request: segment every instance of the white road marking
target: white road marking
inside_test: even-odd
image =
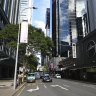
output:
[[[53,87],[61,87],[59,88],[66,90],[70,90],[59,85],[50,85]]]
[[[39,90],[39,89],[38,85],[36,89],[30,89],[26,91],[31,92]]]
[[[70,87],[70,86],[63,84],[63,86]]]
[[[62,88],[60,89],[68,90],[68,89],[58,85],[58,87]]]
[[[0,87],[7,87],[4,85],[0,85]]]
[[[47,87],[44,83],[44,88],[48,88]]]
[[[91,85],[81,85],[83,86],[91,88],[96,89],[96,87],[95,87]]]
[[[22,89],[18,95],[16,96],[20,96],[20,95],[24,89],[26,87],[22,88]]]

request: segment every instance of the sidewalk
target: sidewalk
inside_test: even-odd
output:
[[[14,96],[14,94],[18,92],[24,85],[26,83],[24,83],[19,86],[18,86],[16,90],[13,89],[13,80],[0,80],[0,96]]]
[[[12,83],[13,85],[13,80],[0,80],[0,96],[10,96],[16,91],[14,90],[13,89]]]

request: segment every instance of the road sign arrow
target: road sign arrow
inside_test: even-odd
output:
[[[30,89],[26,91],[31,92],[39,90],[39,89],[38,85],[36,89]]]
[[[53,87],[58,87],[65,90],[69,90],[68,89],[63,87],[59,85],[50,85]]]

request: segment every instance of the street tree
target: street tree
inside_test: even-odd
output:
[[[29,56],[27,56],[28,64],[31,66],[30,64],[32,64],[33,67],[34,65],[34,69],[36,68],[38,59],[37,59],[35,55],[37,55],[35,54],[39,52],[42,53],[44,55],[48,55],[50,56],[52,50],[51,50],[53,46],[53,44],[50,38],[49,37],[45,37],[44,32],[40,29],[30,25],[28,27],[28,43],[26,44],[20,44],[19,47],[19,58],[20,62],[24,62],[21,60],[24,60],[26,56],[25,55],[26,51],[26,47],[27,45],[28,49],[27,51],[33,54]],[[0,30],[0,41],[1,39],[4,45],[5,46],[9,48],[14,48],[12,49],[16,50],[17,43],[18,33],[19,25],[10,24],[8,25],[2,30]]]

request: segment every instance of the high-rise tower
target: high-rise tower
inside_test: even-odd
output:
[[[20,18],[21,22],[23,20],[28,20],[28,24],[31,24],[32,26],[32,10],[33,4],[33,0],[21,0],[20,3]],[[24,11],[24,9],[25,9],[25,10]]]
[[[72,47],[72,43],[76,43],[77,42],[77,38],[76,23],[76,4],[75,0],[52,0],[52,39],[54,43],[54,56],[57,56],[68,57],[68,51],[70,48],[71,45]],[[61,54],[63,53],[66,54],[62,56]],[[71,36],[71,41],[70,38],[70,34]],[[66,50],[61,50],[64,49]],[[61,43],[62,42],[64,43]]]

